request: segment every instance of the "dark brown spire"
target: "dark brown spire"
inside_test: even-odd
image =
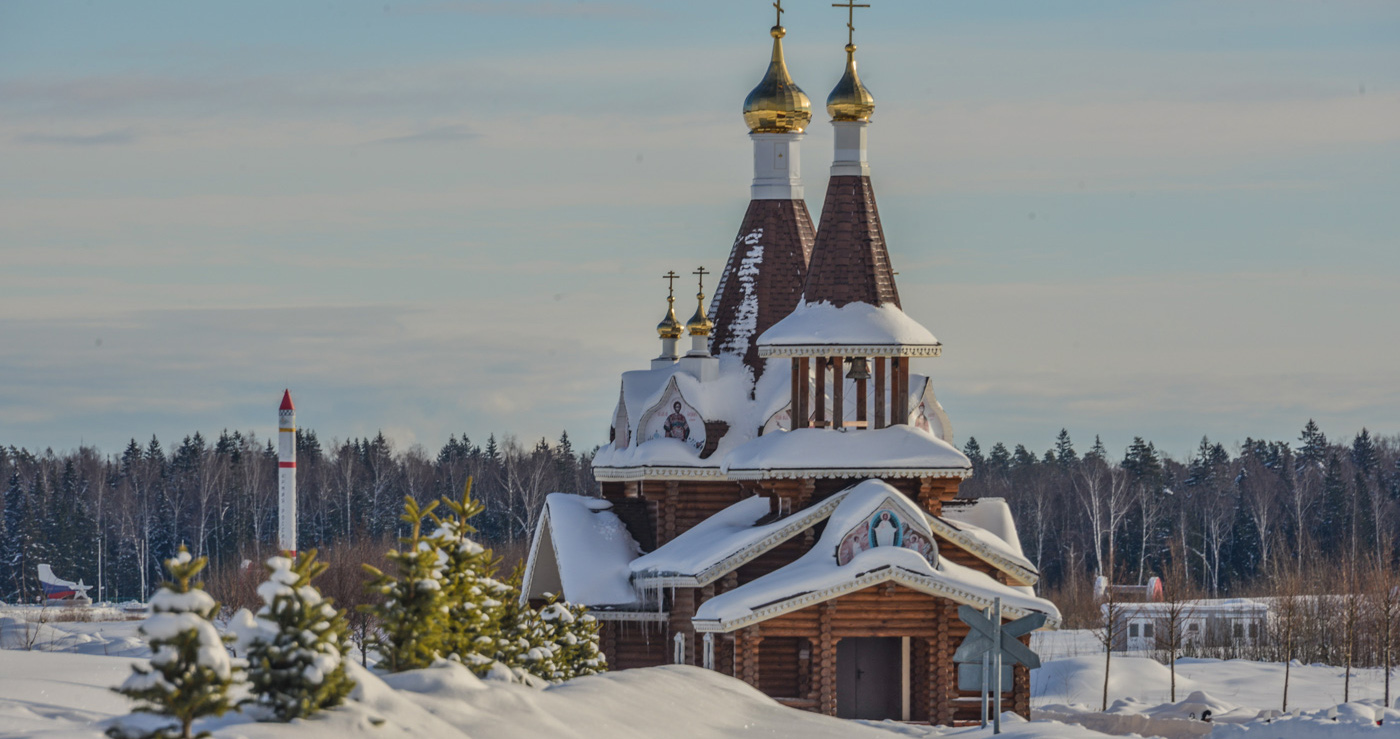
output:
[[[761,333],[793,311],[801,295],[814,242],[814,227],[805,201],[753,199],[750,203],[711,304],[710,317],[715,324],[710,345],[712,354],[739,355],[753,369],[755,380],[762,374],[765,361],[758,356],[756,342]]]
[[[862,302],[874,305],[889,303],[901,307],[870,177],[853,175],[833,175],[829,181],[822,211],[822,216],[811,258],[803,292],[806,302],[828,301],[839,307],[852,302]]]

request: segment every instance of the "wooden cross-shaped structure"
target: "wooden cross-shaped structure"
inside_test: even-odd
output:
[[[853,45],[853,41],[854,27],[853,23],[854,19],[854,10],[857,8],[869,8],[871,4],[861,4],[857,3],[853,0],[848,0],[847,3],[833,3],[832,7],[844,8],[848,8],[848,45]]]

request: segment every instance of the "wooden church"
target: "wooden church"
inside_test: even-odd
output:
[[[938,357],[942,346],[926,328],[903,312],[872,186],[866,146],[875,101],[857,75],[854,44],[847,44],[844,74],[826,101],[835,132],[835,150],[818,227],[814,227],[804,199],[799,146],[811,117],[810,102],[786,69],[781,25],[772,28],[772,59],[765,76],[743,104],[755,156],[752,199],[710,304],[705,310],[702,269],[695,315],[682,327],[673,302],[658,329],[663,351],[648,368],[624,373],[609,438],[593,463],[601,489],[592,495],[549,495],[529,554],[523,598],[555,593],[587,606],[602,623],[603,648],[613,670],[682,662],[738,677],[786,705],[843,717],[951,723],[977,717],[977,694],[960,691],[952,655],[968,629],[955,616],[960,604],[984,608],[1000,597],[1007,621],[1038,611],[1059,623],[1055,606],[1033,593],[1039,573],[1023,555],[1008,507],[1000,499],[958,500],[958,483],[972,473],[970,462],[957,448],[929,377],[913,371],[912,362]],[[1003,704],[1029,716],[1029,674],[1018,665]]]

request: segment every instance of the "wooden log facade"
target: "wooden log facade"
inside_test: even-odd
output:
[[[978,694],[959,691],[953,653],[969,631],[957,617],[958,604],[887,581],[729,632],[713,634],[715,670],[739,678],[787,706],[837,716],[843,708],[838,654],[844,639],[897,639],[899,643],[898,684],[902,693],[899,714],[888,718],[949,725],[977,720]],[[775,547],[702,588],[667,588],[664,617],[653,622],[602,621],[602,646],[613,670],[669,664],[674,660],[676,634],[682,635],[684,663],[704,667],[704,635],[694,631],[691,620],[703,602],[786,566],[811,549],[819,532],[815,527]],[[810,506],[852,485],[854,480],[801,479],[752,482],[686,479],[603,483],[603,496],[612,501],[645,500],[657,547],[741,499],[757,493],[773,500],[774,517]],[[957,496],[957,478],[887,479],[886,481],[933,514],[941,514],[943,503]],[[976,556],[941,537],[937,541],[940,556],[1006,583],[1006,575]],[[1014,670],[1013,690],[1003,695],[1004,708],[1029,718],[1029,670],[1018,665]]]

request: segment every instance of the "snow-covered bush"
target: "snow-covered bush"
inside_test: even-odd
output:
[[[295,561],[283,556],[272,557],[265,563],[270,577],[257,590],[265,604],[253,620],[243,610],[241,622],[234,625],[240,632],[238,642],[246,654],[252,701],[269,707],[278,719],[283,721],[310,716],[321,709],[339,705],[354,687],[354,682],[346,676],[344,659],[347,648],[345,614],[323,597],[311,581],[328,567],[326,563],[316,561],[317,552],[312,550],[298,555]]]
[[[461,501],[443,500],[449,512],[444,517],[433,516],[438,527],[433,538],[443,561],[443,597],[448,616],[442,647],[443,656],[457,659],[480,675],[488,673],[494,662],[495,642],[500,631],[503,602],[513,596],[512,588],[494,578],[499,564],[490,550],[484,548],[469,537],[477,531],[467,521],[485,509],[482,504],[471,497],[471,482],[469,478]]]
[[[393,672],[427,667],[440,657],[446,634],[449,606],[443,592],[444,557],[432,538],[422,536],[423,518],[431,514],[439,503],[435,502],[421,508],[413,498],[405,497],[405,513],[400,517],[411,526],[411,535],[399,539],[405,549],[387,553],[392,575],[367,564],[362,566],[371,578],[366,587],[383,598],[382,602],[361,607],[378,620],[379,628],[369,647],[381,657],[377,667]]]
[[[140,633],[147,638],[152,652],[149,667],[133,665],[133,672],[116,691],[139,702],[135,711],[169,717],[175,720],[152,729],[119,723],[108,730],[109,735],[122,739],[139,737],[191,739],[191,724],[200,717],[221,715],[233,706],[228,696],[229,688],[240,675],[242,664],[230,656],[225,646],[225,637],[220,635],[211,620],[219,609],[218,603],[193,580],[207,564],[207,557],[193,559],[183,545],[176,556],[164,562],[171,578],[150,601],[152,614],[140,628]]]

